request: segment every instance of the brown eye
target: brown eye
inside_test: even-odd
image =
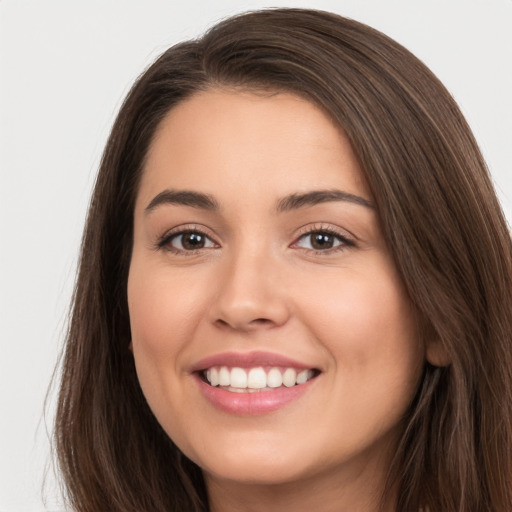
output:
[[[207,236],[205,234],[198,231],[188,231],[176,233],[166,238],[161,244],[162,247],[167,246],[170,250],[185,251],[201,250],[202,249],[216,247],[216,244]]]
[[[314,233],[309,235],[310,239],[311,247],[316,250],[331,249],[334,245],[336,240],[333,234],[327,233]]]
[[[299,238],[295,245],[300,248],[318,251],[327,251],[354,245],[351,241],[340,235],[327,231],[314,231],[303,235]]]
[[[198,233],[192,233],[186,233],[181,235],[181,244],[184,249],[189,250],[199,249],[205,247],[205,241],[206,237],[202,234]]]

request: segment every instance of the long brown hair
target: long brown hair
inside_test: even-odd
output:
[[[452,98],[431,72],[402,46],[363,24],[326,12],[296,9],[272,9],[238,15],[217,24],[201,38],[171,47],[138,79],[122,106],[107,143],[88,214],[63,364],[55,432],[57,453],[70,504],[77,512],[208,511],[207,496],[200,468],[184,457],[155,420],[140,390],[129,345],[130,336],[126,286],[132,243],[132,218],[141,170],[156,127],[172,107],[195,92],[213,87],[232,87],[258,91],[286,91],[301,95],[321,107],[349,137],[375,199],[387,244],[424,326],[425,336],[442,345],[451,364],[440,368],[425,362],[423,379],[403,424],[403,433],[388,475],[388,486],[399,490],[396,511],[467,512],[512,510],[512,252],[511,239],[484,162],[470,130]]]

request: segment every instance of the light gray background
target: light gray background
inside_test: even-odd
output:
[[[215,21],[240,11],[269,6],[300,6],[330,10],[370,24],[398,40],[430,66],[452,92],[470,122],[489,165],[509,222],[512,218],[512,0],[337,0],[282,1],[192,0],[118,0],[0,0],[0,222],[0,512],[39,512],[59,509],[54,475],[48,474],[48,499],[45,505],[40,497],[44,470],[50,452],[43,412],[43,401],[62,341],[81,232],[90,192],[106,137],[120,103],[135,78],[156,56],[174,42],[196,36]],[[50,400],[48,424],[52,409]]]

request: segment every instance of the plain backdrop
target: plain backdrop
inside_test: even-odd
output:
[[[46,420],[43,415],[45,396],[62,342],[84,217],[102,149],[121,100],[138,74],[161,52],[175,42],[198,35],[216,21],[240,11],[271,6],[298,6],[331,10],[374,26],[402,43],[426,63],[448,87],[466,115],[487,160],[506,214],[512,220],[512,0],[336,0],[283,1],[191,0],[175,1],[153,0],[0,0],[0,346],[0,512],[40,512],[60,509],[55,475],[47,470],[47,497],[44,503],[41,490],[50,451],[47,430],[51,428],[53,395],[49,395]]]

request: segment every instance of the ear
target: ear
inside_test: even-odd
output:
[[[449,366],[451,363],[451,359],[445,347],[442,343],[440,339],[436,336],[435,338],[431,338],[426,341],[425,350],[426,358],[429,363],[434,366],[441,367]]]
[[[133,343],[130,339],[130,342],[128,348],[130,352],[132,352],[133,355]]]

